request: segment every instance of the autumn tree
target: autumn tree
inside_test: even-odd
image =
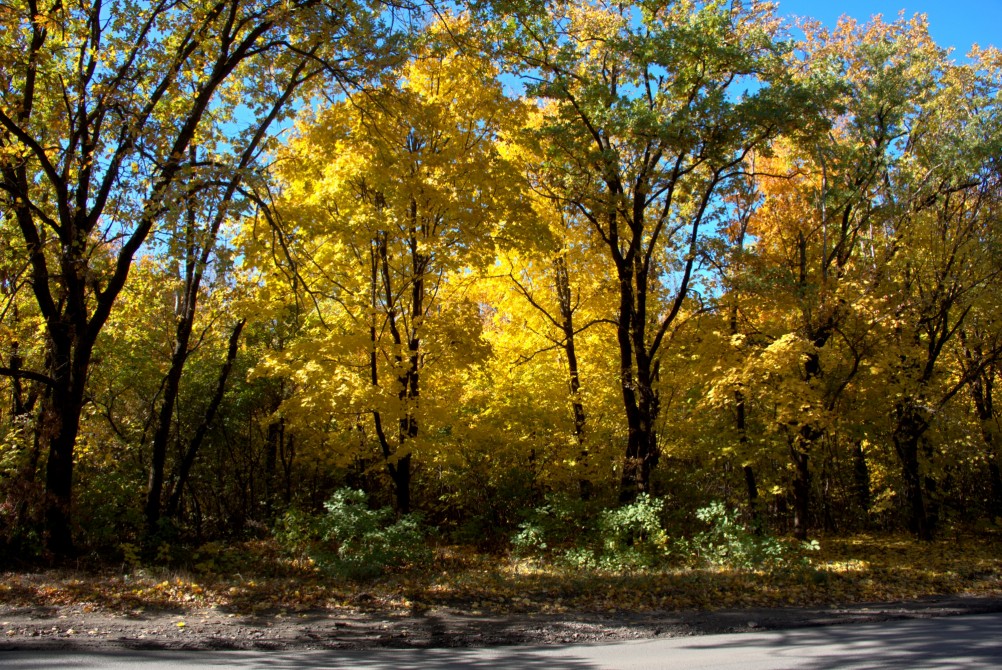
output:
[[[744,159],[752,149],[765,143],[793,121],[801,104],[784,78],[777,22],[763,5],[682,2],[634,7],[594,2],[574,5],[547,4],[541,13],[524,12],[499,23],[505,58],[528,77],[530,94],[555,106],[550,123],[539,131],[539,141],[546,143],[546,164],[563,184],[560,198],[584,220],[605,249],[618,283],[616,340],[620,351],[619,371],[622,399],[629,431],[622,472],[622,495],[624,500],[649,489],[651,469],[656,462],[660,403],[658,389],[663,348],[673,329],[679,325],[698,280],[698,250],[718,207],[718,197],[744,169]]]
[[[615,324],[611,310],[613,281],[601,256],[575,210],[562,198],[560,184],[552,183],[541,152],[542,146],[533,139],[536,129],[549,123],[550,109],[536,109],[523,130],[515,135],[505,146],[522,175],[532,212],[514,247],[502,247],[498,262],[490,272],[496,283],[485,299],[496,312],[498,343],[512,367],[528,366],[537,357],[551,357],[551,352],[557,352],[566,380],[566,402],[571,412],[573,441],[577,447],[577,454],[559,461],[571,463],[579,474],[579,493],[584,500],[590,498],[594,476],[598,475],[589,455],[597,442],[589,433],[585,398],[602,386],[599,379],[583,380],[585,368],[595,369],[596,361],[582,362],[581,351],[590,347],[581,340],[603,338],[595,330]],[[535,370],[528,377],[554,373]],[[500,343],[507,338],[514,340],[513,347]]]
[[[930,39],[922,18],[886,24],[877,19],[863,26],[845,19],[833,33],[810,27],[800,76],[827,77],[834,71],[831,132],[789,139],[774,147],[775,157],[756,162],[762,173],[755,182],[763,202],[728,232],[738,244],[748,232],[754,236],[753,248],[741,252],[744,300],[734,282],[725,302],[738,307],[750,347],[746,367],[725,385],[733,389],[757,379],[764,411],[787,436],[792,468],[795,533],[804,537],[809,523],[813,473],[810,460],[820,453],[821,442],[850,441],[862,504],[869,498],[861,442],[892,441],[902,462],[904,487],[916,533],[929,535],[923,518],[916,443],[929,427],[933,415],[908,420],[904,407],[894,407],[881,419],[847,400],[854,394],[876,400],[875,389],[891,387],[899,398],[904,377],[922,396],[918,406],[942,409],[959,387],[941,386],[945,355],[967,313],[996,272],[992,256],[976,256],[974,239],[990,240],[982,222],[994,196],[992,168],[987,158],[994,131],[985,122],[986,65],[954,66]],[[910,342],[929,344],[909,354]],[[876,432],[872,425],[888,425],[887,433]],[[907,266],[906,279],[895,268]],[[962,150],[965,160],[950,152]],[[907,375],[900,367],[910,361]]]
[[[503,95],[492,65],[479,57],[455,52],[442,28],[432,29],[413,58],[386,76],[380,89],[336,102],[303,125],[299,137],[283,157],[281,173],[285,188],[277,214],[288,241],[286,257],[303,289],[316,301],[312,328],[282,365],[309,365],[331,377],[318,391],[329,397],[312,400],[332,409],[343,426],[376,444],[393,486],[397,510],[405,514],[411,507],[412,461],[443,397],[436,397],[435,384],[447,382],[449,371],[468,364],[484,351],[479,335],[481,320],[478,306],[462,297],[469,269],[483,266],[493,260],[494,238],[516,214],[517,179],[494,145],[499,129],[518,115],[518,106]]]
[[[178,303],[184,280],[176,275],[176,260],[168,255],[143,255],[134,265],[114,311],[95,347],[95,361],[88,379],[87,400],[75,451],[75,474],[85,485],[74,494],[75,510],[86,517],[77,537],[91,546],[105,546],[140,537],[152,553],[183,528],[179,523],[169,534],[162,525],[149,529],[143,504],[149,478],[150,448],[162,399],[175,348]],[[163,509],[168,517],[180,517],[182,492],[192,493],[188,485],[197,470],[194,461],[219,442],[220,409],[232,408],[232,401],[223,402],[225,395],[243,395],[245,386],[228,355],[227,341],[234,327],[233,306],[239,294],[231,284],[228,255],[218,248],[207,281],[203,284],[189,352],[171,416],[171,437],[165,448]],[[116,509],[119,520],[107,518]],[[220,385],[220,371],[228,373]],[[239,517],[233,517],[234,527],[239,527]],[[231,474],[239,467],[234,462]]]
[[[939,54],[920,18],[886,25],[877,19],[863,27],[844,19],[832,34],[808,25],[804,68],[821,76],[837,71],[836,95],[828,112],[834,117],[832,132],[800,143],[800,166],[810,174],[808,187],[800,191],[800,212],[812,212],[809,217],[791,210],[787,219],[787,271],[797,291],[793,301],[799,314],[796,332],[806,346],[801,381],[817,390],[815,403],[790,423],[790,453],[797,472],[794,481],[795,526],[800,537],[807,535],[811,474],[809,459],[831,423],[836,404],[858,371],[867,348],[875,345],[866,330],[874,315],[862,313],[876,289],[872,279],[875,270],[874,235],[889,213],[883,188],[889,177],[901,169],[902,150],[912,143],[918,120],[934,88]],[[829,370],[822,364],[828,358]]]
[[[512,443],[522,444],[522,458],[531,461],[538,483],[549,490],[573,492],[585,500],[602,493],[612,472],[609,448],[614,448],[620,423],[613,393],[618,386],[608,329],[614,324],[610,307],[614,285],[600,254],[579,235],[583,229],[567,225],[567,215],[552,210],[547,203],[537,201],[535,210],[553,229],[537,239],[538,245],[504,252],[478,286],[478,295],[490,308],[490,323],[485,335],[491,344],[490,372],[496,396],[485,400],[479,411],[496,419],[494,430],[508,435]],[[505,418],[508,414],[522,417],[517,423]]]
[[[888,199],[896,205],[898,215],[888,225],[890,236],[886,246],[887,270],[883,275],[884,291],[897,308],[894,325],[888,328],[889,339],[896,345],[895,354],[884,362],[897,392],[891,409],[893,445],[901,463],[910,529],[923,539],[931,539],[935,522],[928,512],[926,498],[932,482],[923,472],[931,456],[929,449],[923,458],[923,439],[942,409],[967,385],[976,384],[999,355],[995,334],[982,333],[982,351],[957,369],[948,352],[963,347],[965,329],[982,306],[993,305],[994,286],[1002,270],[997,252],[997,229],[999,197],[998,149],[1001,145],[997,109],[1000,88],[998,51],[974,52],[972,63],[964,65],[943,64],[940,85],[924,116],[924,133],[910,150],[907,174],[889,189]]]
[[[782,443],[790,465],[790,496],[795,534],[805,539],[809,527],[814,472],[811,461],[819,453],[821,440],[839,437],[832,431],[839,413],[846,411],[847,393],[866,352],[876,345],[864,314],[867,285],[861,282],[853,258],[857,245],[847,240],[872,213],[857,190],[849,202],[840,202],[841,233],[829,232],[827,216],[834,210],[820,201],[822,191],[846,178],[854,179],[855,162],[847,166],[849,176],[832,169],[825,174],[802,148],[783,141],[771,147],[772,156],[757,156],[751,190],[741,200],[721,239],[730,241],[719,261],[724,291],[718,301],[725,311],[730,338],[721,371],[711,383],[710,401],[734,414],[739,451],[746,451],[749,419]],[[750,501],[757,497],[751,454],[745,452],[744,473]],[[827,253],[826,244],[846,246],[840,262]]]
[[[234,151],[214,153],[213,157],[240,155],[243,147],[272,112],[272,97],[300,75],[278,73],[307,57],[346,57],[355,49],[366,52],[379,37],[369,30],[374,18],[366,5],[329,6],[319,2],[270,3],[235,0],[184,7],[160,1],[148,4],[91,2],[71,7],[58,2],[43,5],[31,0],[4,8],[0,58],[4,64],[0,110],[0,173],[6,223],[18,232],[31,268],[30,290],[45,322],[48,351],[45,371],[34,373],[48,385],[42,408],[41,437],[46,455],[46,524],[49,548],[58,555],[70,553],[74,449],[95,342],[111,314],[135,258],[165,214],[178,207],[195,161],[210,157],[196,150],[220,139],[212,129],[240,115],[252,128],[248,134],[227,137]],[[363,42],[344,42],[347,34]]]

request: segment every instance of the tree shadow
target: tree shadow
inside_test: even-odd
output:
[[[997,614],[983,614],[931,619],[914,619],[903,621],[804,628],[755,634],[698,639],[679,647],[687,652],[712,651],[716,653],[731,650],[751,660],[758,657],[769,658],[775,668],[800,666],[808,658],[810,667],[823,670],[850,667],[859,669],[932,667],[943,668],[1002,667],[1002,617]]]
[[[60,652],[0,652],[0,664],[11,670],[85,670],[101,668],[109,669],[141,667],[148,668],[223,668],[270,670],[291,670],[324,668],[339,669],[432,670],[455,670],[459,668],[474,670],[594,670],[600,667],[585,659],[570,654],[556,655],[553,648],[496,648],[488,649],[395,649],[335,651],[221,652],[159,651],[90,653]]]

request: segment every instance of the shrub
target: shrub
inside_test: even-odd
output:
[[[632,569],[658,566],[667,557],[668,536],[663,527],[662,517],[666,500],[643,493],[632,503],[604,511],[599,515],[598,526],[602,543],[602,552],[599,558],[599,566],[608,569]]]
[[[679,550],[706,563],[740,569],[763,569],[768,570],[789,567],[803,557],[788,544],[773,536],[756,534],[740,521],[736,510],[728,510],[724,503],[718,501],[696,511],[697,518],[709,527],[686,541],[681,541],[678,545]],[[818,547],[815,543],[802,543],[802,550],[813,550]]]
[[[577,499],[560,494],[547,496],[546,503],[528,512],[517,533],[510,539],[516,553],[525,555],[546,553],[550,554],[576,544],[587,532],[594,515],[587,504]]]
[[[377,576],[387,569],[430,559],[431,555],[419,517],[408,514],[396,520],[393,510],[387,507],[374,510],[368,508],[366,495],[363,491],[343,488],[336,491],[324,505],[324,513],[311,515],[293,509],[281,519],[275,532],[276,540],[289,552],[308,556],[322,570],[336,576],[348,579],[365,579]]]
[[[563,500],[554,500],[532,512],[511,541],[518,553],[545,553],[570,566],[583,569],[598,569],[616,572],[655,567],[667,558],[668,538],[661,521],[665,500],[641,494],[633,503],[600,511],[592,519],[582,504]]]

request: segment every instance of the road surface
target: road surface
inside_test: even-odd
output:
[[[604,644],[468,649],[403,649],[307,651],[123,651],[101,652],[47,651],[0,651],[0,667],[11,670],[77,670],[104,669],[185,670],[191,668],[223,668],[277,670],[297,670],[317,668],[376,670],[451,670],[460,668],[502,670],[656,670],[690,670],[704,668],[750,670],[798,668],[937,668],[1002,668],[1002,613],[808,628],[790,630],[672,638]]]

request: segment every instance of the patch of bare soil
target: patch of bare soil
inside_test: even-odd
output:
[[[78,605],[54,607],[0,605],[0,649],[76,649],[85,650],[158,649],[365,649],[387,647],[476,647],[520,644],[549,645],[596,641],[610,641],[801,627],[907,618],[922,618],[1002,611],[1002,597],[944,596],[905,602],[816,607],[737,609],[731,610],[601,614],[589,613],[473,615],[449,608],[428,609],[403,615],[325,610],[302,612],[271,611],[252,615],[233,613],[223,608],[144,610],[121,614],[93,611]]]

